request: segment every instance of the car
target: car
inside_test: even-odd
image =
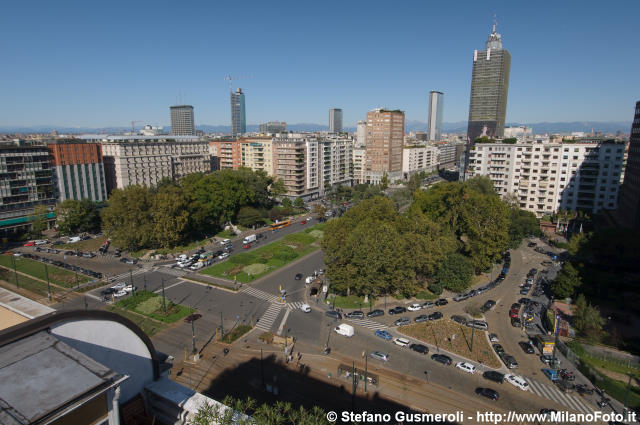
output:
[[[469,298],[469,295],[467,294],[457,294],[453,299],[454,301],[459,302],[465,300]]]
[[[484,312],[491,310],[496,304],[497,303],[493,300],[487,300],[483,306],[482,309],[483,313]]]
[[[202,316],[202,314],[197,313],[193,313],[184,318],[184,322],[189,323],[193,322],[201,318]]]
[[[448,300],[443,298],[439,299],[435,302],[436,306],[443,306],[448,304]]]
[[[475,391],[476,394],[487,398],[491,400],[496,401],[499,399],[499,395],[497,391],[493,390],[494,389],[478,387]]]
[[[307,221],[305,220],[303,220],[299,223],[302,225],[306,225],[307,223]]]
[[[527,245],[527,247],[532,248],[537,246],[538,245],[534,242],[529,242]]]
[[[129,293],[125,292],[127,291],[121,290],[114,293],[113,292],[113,296],[117,298],[125,296]]]
[[[428,317],[430,321],[442,319],[443,315],[440,311],[436,311],[436,312],[430,314]]]
[[[531,303],[532,303],[532,300],[528,298],[524,297],[522,299],[521,297],[518,301],[519,304],[527,306]]]
[[[23,254],[21,252],[17,252],[12,255],[16,257],[21,257]]]
[[[451,318],[453,321],[462,325],[466,325],[467,324],[467,320],[465,317],[458,315],[452,315]]]
[[[121,290],[127,286],[128,286],[128,284],[124,282],[120,282],[110,287],[115,290]]]
[[[466,362],[459,362],[454,366],[457,368],[465,372],[472,374],[474,374],[476,370],[475,366],[470,363]]]
[[[499,355],[503,354],[504,352],[504,348],[499,344],[493,344],[492,346],[495,352]]]
[[[406,308],[405,308],[401,306],[398,306],[393,308],[388,311],[390,315],[392,315],[404,313],[406,312]]]
[[[380,360],[386,362],[389,360],[389,355],[390,354],[379,351],[374,351],[370,353],[370,357],[374,359]]]
[[[297,273],[295,276],[295,280],[301,280],[303,276],[301,273]]]
[[[28,247],[35,246],[35,242],[33,241],[28,241],[28,242],[23,245],[23,246]]]
[[[527,342],[520,341],[519,343],[518,343],[522,350],[527,354],[534,354],[535,352],[531,344]]]
[[[246,243],[248,244],[244,244],[243,247],[242,245],[243,249],[249,249],[251,248],[251,244],[250,243]]]
[[[325,312],[325,316],[330,317],[336,320],[341,320],[342,318],[342,314],[334,310],[329,310]]]
[[[511,319],[515,318],[519,318],[519,313],[516,311],[511,310],[509,313],[509,316]]]
[[[519,291],[520,295],[528,295],[530,290],[530,286],[529,288],[525,287],[524,287]]]
[[[429,319],[428,315],[423,315],[425,314],[421,315],[420,315],[414,318],[414,322],[417,323],[425,322],[429,321]]]
[[[557,381],[559,379],[557,371],[547,368],[542,368],[541,370],[545,376],[553,382]]]
[[[217,257],[219,260],[223,260],[229,257],[230,255],[229,253],[225,252],[224,252]]]
[[[113,288],[107,288],[101,291],[100,292],[101,295],[106,296],[110,295],[116,292],[118,292],[118,290]]]
[[[408,339],[404,338],[397,338],[393,340],[393,342],[394,344],[404,348],[405,347],[407,347],[410,343],[410,341]]]
[[[55,241],[52,244],[52,246],[60,245],[64,244],[64,242],[59,240]]]
[[[429,353],[429,351],[428,347],[422,344],[411,344],[409,347],[410,349],[414,351],[425,355]]]
[[[452,359],[448,356],[441,354],[432,354],[431,359],[437,362],[447,365],[447,366],[452,364]]]
[[[384,311],[380,309],[375,309],[366,314],[366,315],[368,318],[373,317],[377,317],[382,316],[384,315]]]
[[[513,317],[515,318],[511,318],[511,325],[514,327],[522,327],[522,324],[519,318],[517,317]]]
[[[412,304],[408,307],[407,308],[408,311],[418,311],[423,307],[419,304],[416,303]]]
[[[224,239],[219,243],[224,246],[225,245],[231,244],[232,243],[230,239]]]
[[[530,388],[529,385],[523,377],[513,374],[509,374],[505,375],[505,381],[506,381],[513,385],[517,388],[524,391],[529,391]]]
[[[482,374],[483,378],[502,384],[504,379],[504,374],[501,373],[496,371],[490,370],[492,371],[486,371]]]
[[[422,304],[422,309],[427,309],[435,306],[436,304],[433,302],[427,301]]]
[[[488,335],[491,343],[495,343],[499,342],[498,334],[492,333]]]
[[[508,354],[504,353],[501,353],[503,354],[499,356],[507,368],[512,369],[518,368],[518,364],[514,357]]]
[[[553,355],[545,354],[540,356],[540,360],[544,363],[548,365],[552,365],[554,361],[554,359]],[[560,360],[557,358],[555,360],[559,366],[560,363]]]
[[[485,321],[477,320],[472,320],[467,323],[467,326],[485,331],[489,330],[488,329],[488,325]]]
[[[396,320],[394,323],[395,326],[405,326],[410,324],[411,322],[409,318],[404,317]]]
[[[120,257],[121,255],[121,250],[116,248],[114,252],[114,257]]]
[[[69,250],[68,250],[64,252],[64,255],[74,255],[74,252]]]
[[[552,414],[557,413],[557,410],[553,409],[543,408],[539,412],[545,420],[545,422],[549,421],[550,423],[552,415]]]
[[[96,256],[97,255],[91,252],[87,252],[83,254],[83,257],[88,258],[92,258]]]
[[[393,338],[391,334],[388,332],[384,330],[379,329],[374,332],[374,335],[379,337],[387,341],[389,341]]]
[[[521,304],[519,303],[513,303],[510,308],[512,310],[518,310],[518,312],[521,307]]]
[[[346,313],[345,316],[346,318],[353,319],[364,319],[364,312],[360,311],[351,311],[353,312]]]
[[[132,285],[128,285],[121,289],[128,293],[135,292],[133,291],[137,290],[137,287],[136,287]]]
[[[310,313],[311,311],[311,309],[309,305],[307,304],[302,304],[299,309],[305,313]]]

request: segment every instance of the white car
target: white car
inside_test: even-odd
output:
[[[223,253],[219,256],[218,257],[219,260],[223,260],[229,257],[229,253],[225,252]]]
[[[405,347],[409,345],[410,341],[408,339],[402,338],[397,338],[392,342],[397,345],[401,347]]]
[[[456,364],[456,368],[461,369],[461,370],[471,374],[474,374],[476,370],[475,366],[469,363],[465,362],[460,362]]]
[[[220,244],[223,245],[223,246],[231,243],[231,240],[229,239],[225,239],[221,241]]]
[[[415,303],[407,307],[407,310],[410,311],[417,311],[421,309],[423,307],[419,304]]]
[[[525,380],[523,377],[517,375],[511,374],[507,374],[504,378],[505,380],[515,386],[515,387],[520,389],[524,391],[529,391],[529,385]]]
[[[34,243],[36,245],[40,245],[47,244],[48,242],[48,240],[35,240]]]
[[[310,313],[311,311],[311,309],[309,305],[307,304],[303,304],[300,306],[300,310],[306,313]]]
[[[128,286],[127,283],[123,282],[119,282],[111,287],[112,289],[121,290]]]
[[[123,288],[122,287],[122,291],[124,291],[128,293],[133,292],[134,290],[134,286],[132,285],[128,285]]]
[[[119,291],[114,293],[113,296],[117,298],[122,297],[127,295],[127,292],[125,290],[121,290]]]
[[[491,334],[489,334],[489,336],[490,342],[494,343],[498,343],[499,342],[499,338],[498,338],[497,334],[493,333]]]
[[[312,219],[312,217],[307,217],[306,220],[308,222],[310,222]]]

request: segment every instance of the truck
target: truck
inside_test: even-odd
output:
[[[342,323],[334,329],[335,332],[346,337],[352,337],[354,334],[354,327],[350,325]]]
[[[257,239],[256,235],[254,233],[253,235],[249,235],[243,239],[243,244],[249,244],[256,241]]]

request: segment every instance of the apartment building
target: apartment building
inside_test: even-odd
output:
[[[354,147],[352,151],[353,177],[353,184],[364,184],[366,181],[366,149],[363,147]]]
[[[209,172],[212,168],[212,161],[208,143],[200,140],[198,136],[167,136],[119,135],[115,136],[85,135],[80,139],[100,141],[103,156],[107,194],[116,188],[121,189],[131,185],[155,186],[162,178],[178,179],[189,174],[200,172]]]
[[[34,219],[33,214],[36,207],[43,204],[49,211],[46,216],[51,226],[56,216],[52,211],[56,202],[54,184],[54,174],[50,163],[49,152],[46,146],[36,142],[21,142],[0,143],[0,237],[5,238],[16,232],[27,231],[31,228],[31,223]]]
[[[376,109],[367,113],[366,142],[366,181],[372,183],[379,183],[385,173],[393,181],[402,178],[402,162],[404,138],[404,112],[399,110]]]
[[[236,140],[214,140],[209,142],[209,154],[213,157],[217,158],[216,161],[219,165],[219,169],[237,169],[242,166],[241,151],[241,142]]]
[[[582,210],[594,213],[617,208],[620,175],[622,168],[625,145],[621,142],[598,140],[582,140],[569,143],[519,143],[515,144],[491,143],[476,144],[469,152],[469,172],[471,176],[482,175],[490,177],[497,192],[504,197],[510,196],[516,199],[521,208],[534,212],[538,217],[555,212],[560,209]]]
[[[438,165],[439,153],[439,149],[434,146],[428,145],[426,146],[405,146],[403,150],[403,179],[409,179],[412,174],[413,174],[425,171],[426,172],[430,172],[436,169]]]
[[[339,185],[346,185],[351,186],[353,179],[353,166],[352,161],[354,140],[350,137],[345,137],[333,135],[320,138],[319,145],[321,160],[319,164],[321,179],[321,191],[323,194],[334,186]]]
[[[453,142],[439,142],[433,145],[438,148],[439,152],[439,163],[438,167],[441,169],[454,167],[455,166],[462,162],[462,158],[466,147],[464,142],[460,141],[455,141]]]
[[[273,159],[273,141],[272,137],[253,137],[251,138],[244,138],[240,140],[241,166],[254,170],[264,170],[268,175],[274,176]]]
[[[107,193],[103,159],[100,143],[89,143],[75,139],[59,140],[46,141],[50,156],[51,164],[55,172],[56,197],[60,202],[69,199],[81,200],[88,199],[98,202],[103,202],[107,200]]]
[[[279,135],[273,138],[273,161],[274,177],[282,179],[286,189],[285,196],[292,198],[301,197],[305,199],[313,199],[319,197],[320,193],[319,152],[317,139],[297,134],[289,134],[287,135]]]

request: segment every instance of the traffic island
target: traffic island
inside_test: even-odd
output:
[[[130,311],[153,319],[165,323],[173,323],[184,318],[195,311],[193,309],[177,304],[153,292],[147,291],[137,291],[135,294],[116,302],[115,307],[126,311]]]
[[[492,368],[500,368],[502,365],[490,346],[485,332],[477,329],[475,331],[471,328],[459,324],[447,319],[398,327],[398,331],[402,334],[414,338],[452,353]]]

